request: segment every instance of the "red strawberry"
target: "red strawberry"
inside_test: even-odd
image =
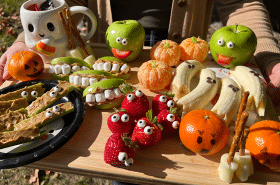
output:
[[[160,95],[156,95],[152,101],[152,110],[154,115],[157,116],[161,110],[169,110],[172,106],[176,106],[175,102],[174,101],[171,97],[168,96],[170,95],[164,95],[158,94]]]
[[[136,142],[137,144],[138,145],[143,148],[152,146],[159,142],[161,139],[162,134],[160,129],[156,123],[155,125],[156,119],[156,117],[152,118],[152,114],[150,110],[147,114],[147,117],[144,117],[138,120],[137,124],[136,124],[132,134],[131,140]]]
[[[112,133],[128,133],[132,132],[135,125],[135,120],[133,116],[125,110],[123,109],[124,110],[117,111],[109,116],[107,120],[107,124],[109,129],[110,129]]]
[[[162,132],[163,137],[171,135],[177,130],[178,130],[179,125],[180,121],[180,119],[176,114],[176,108],[171,108],[169,112],[169,110],[164,110],[160,111],[160,112],[157,117],[158,122],[162,125],[163,129]]]
[[[131,142],[130,138],[127,137],[123,134],[117,133],[113,133],[108,139],[105,146],[104,155],[104,161],[107,163],[117,167],[121,167],[130,166],[133,164],[134,150],[137,146],[134,142]]]
[[[128,113],[129,113],[136,118],[136,120],[146,116],[146,113],[149,109],[149,102],[147,97],[141,90],[137,90],[135,93],[131,93],[127,95],[126,96],[122,103],[121,108],[126,109]]]

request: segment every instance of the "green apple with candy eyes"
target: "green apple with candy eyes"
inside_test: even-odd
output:
[[[111,24],[107,29],[105,37],[106,41],[107,47],[113,55],[117,58],[121,59],[126,62],[128,62],[134,60],[141,52],[142,51],[145,39],[145,33],[144,28],[138,21],[134,20],[125,20],[121,21],[116,21]]]
[[[234,67],[238,65],[242,65],[248,61],[253,55],[256,49],[257,43],[257,38],[254,32],[249,28],[245,26],[241,25],[228,25],[230,26],[225,26],[221,28],[214,32],[215,33],[211,36],[210,45],[210,51],[214,60],[220,65],[226,68],[230,68]]]

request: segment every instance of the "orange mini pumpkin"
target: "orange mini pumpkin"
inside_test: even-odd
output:
[[[9,62],[8,67],[9,74],[14,78],[21,81],[25,81],[34,80],[38,78],[43,72],[44,68],[44,64],[42,58],[37,53],[30,51],[22,51],[13,55]]]
[[[251,126],[250,129],[248,137],[246,141],[246,149],[249,150],[253,158],[254,158],[267,169],[274,171],[280,171],[280,123],[275,121],[269,120],[265,120],[256,123]]]
[[[137,74],[139,82],[144,86],[142,87],[152,90],[159,90],[163,89],[168,86],[171,82],[172,78],[172,68],[166,64],[165,63],[165,62],[154,60],[150,60],[148,61],[143,63],[140,67]]]
[[[201,62],[205,60],[208,55],[209,50],[209,46],[207,42],[204,40],[199,38],[193,37],[192,38],[188,38],[182,41],[180,45],[181,51],[181,60],[183,61],[192,60],[196,60]]]
[[[156,60],[163,61],[168,65],[170,66],[174,66],[179,62],[181,55],[181,51],[180,47],[176,42],[169,40],[163,40],[156,43],[156,44],[152,46],[150,53],[150,56],[152,60]]]
[[[219,152],[226,144],[228,140],[229,136],[229,131],[227,126],[223,119],[213,112],[209,110],[201,109],[197,109],[199,110],[194,110],[186,114],[182,119],[180,123],[179,131],[179,135],[182,142],[187,148],[196,153],[203,155],[210,155]]]

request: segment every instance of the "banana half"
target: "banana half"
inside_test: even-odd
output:
[[[221,84],[221,89],[219,98],[217,102],[211,110],[212,111],[217,114],[221,116],[225,121],[228,125],[230,123],[238,111],[239,107],[242,97],[241,89],[239,86],[233,79],[229,78],[223,78],[220,80]]]
[[[176,69],[176,73],[171,84],[171,90],[174,95],[174,100],[176,101],[182,97],[190,92],[190,86],[191,80],[195,74],[196,74],[203,68],[203,64],[202,66],[201,62],[194,60],[189,60],[180,64]]]
[[[177,106],[182,109],[182,117],[189,112],[193,110],[200,109],[204,108],[214,97],[216,95],[218,88],[218,83],[217,79],[216,74],[215,72],[209,69],[202,69],[200,73],[200,79],[198,84],[197,87],[188,94],[184,96],[177,101]]]
[[[264,116],[266,107],[267,97],[265,89],[263,85],[263,83],[259,76],[261,76],[257,72],[250,68],[245,66],[237,66],[235,67],[230,69],[230,72],[234,80],[236,80],[238,84],[240,84],[244,92],[249,90],[250,94],[247,103],[247,108],[248,110],[252,110],[256,109],[259,116]]]

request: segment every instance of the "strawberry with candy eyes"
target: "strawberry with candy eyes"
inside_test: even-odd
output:
[[[125,110],[123,109],[119,111],[117,110],[112,114],[108,117],[107,122],[108,127],[111,131],[113,133],[130,133],[133,129],[135,125],[135,118],[129,113]]]
[[[138,120],[137,124],[136,124],[132,134],[131,140],[136,142],[138,146],[144,148],[149,147],[154,145],[160,141],[162,136],[161,129],[157,124],[156,117],[152,118],[152,112],[150,111],[147,112],[147,117],[144,117]]]
[[[122,108],[124,109],[138,120],[139,119],[146,116],[146,112],[148,112],[149,108],[149,102],[147,96],[140,90],[138,90],[133,93],[128,94],[123,101],[121,107]]]
[[[134,156],[135,150],[138,146],[134,144],[136,143],[131,141],[129,137],[128,136],[127,138],[125,134],[117,133],[113,133],[108,139],[105,146],[104,155],[104,161],[108,164],[118,167],[122,167],[131,166],[134,162],[133,158]]]
[[[164,109],[168,110],[172,107],[176,106],[176,104],[172,98],[171,95],[168,94],[164,95],[158,94],[160,95],[156,95],[152,101],[152,110],[154,115],[157,116],[161,110],[166,110]]]
[[[173,107],[169,110],[164,110],[160,111],[160,112],[157,117],[158,122],[162,125],[163,128],[162,133],[163,137],[169,136],[173,134],[179,127],[180,119],[176,114],[176,110],[178,109]]]

